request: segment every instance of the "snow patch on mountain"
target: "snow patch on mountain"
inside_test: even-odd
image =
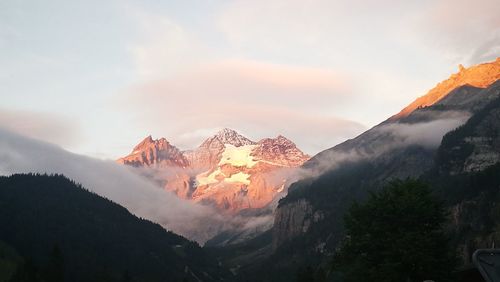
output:
[[[242,183],[248,185],[250,184],[250,180],[249,179],[250,175],[246,173],[242,172],[238,172],[238,173],[232,175],[228,178],[226,178],[225,177],[224,182],[231,183]]]
[[[225,164],[229,164],[236,167],[245,167],[250,168],[259,162],[253,159],[255,158],[252,156],[252,152],[257,145],[245,145],[238,147],[229,144],[225,144],[225,149],[222,153],[222,157],[218,165],[220,166]]]
[[[221,172],[220,168],[217,168],[216,170],[212,172],[208,171],[200,174],[196,176],[196,178],[197,186],[214,184],[219,182],[220,181],[215,178],[221,174]]]

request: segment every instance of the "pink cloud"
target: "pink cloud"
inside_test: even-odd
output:
[[[181,147],[190,148],[199,144],[204,136],[192,132],[207,132],[218,127],[231,127],[244,132],[255,139],[283,134],[295,141],[310,154],[331,146],[362,131],[365,127],[359,123],[337,117],[334,113],[336,109],[348,103],[350,92],[348,79],[342,74],[326,69],[305,68],[238,60],[232,60],[204,66],[195,70],[162,80],[142,84],[134,87],[119,102],[127,109],[135,109],[142,127],[149,131],[166,137]]]

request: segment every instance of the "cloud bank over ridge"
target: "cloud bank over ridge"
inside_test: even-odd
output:
[[[105,161],[71,153],[51,144],[26,137],[0,128],[0,175],[8,175],[16,173],[54,173],[63,174],[67,177],[81,184],[87,189],[111,200],[125,207],[135,215],[157,222],[167,229],[201,243],[225,230],[239,230],[254,229],[268,226],[273,219],[268,216],[240,218],[229,218],[217,213],[210,207],[197,204],[180,199],[172,193],[163,190],[138,174],[132,172],[131,168],[119,165],[111,161]]]

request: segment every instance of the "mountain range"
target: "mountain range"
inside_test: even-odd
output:
[[[0,224],[9,232],[0,232],[0,262],[12,271],[12,265],[29,266],[31,259],[39,266],[51,265],[50,248],[57,245],[66,260],[68,273],[65,281],[87,281],[103,274],[112,276],[112,281],[122,280],[130,275],[137,281],[185,280],[190,281],[294,281],[298,270],[307,269],[314,279],[306,281],[332,281],[331,265],[340,244],[345,237],[344,216],[353,203],[362,202],[392,180],[411,178],[427,183],[446,208],[448,217],[444,228],[461,260],[459,272],[470,269],[472,252],[479,248],[490,248],[499,244],[500,232],[500,57],[494,61],[466,68],[460,66],[458,71],[396,114],[356,137],[310,157],[300,151],[294,143],[282,136],[253,141],[230,129],[223,129],[192,150],[182,151],[163,138],[155,140],[149,135],[116,163],[99,161],[69,153],[57,147],[0,130],[1,174],[46,170],[61,172],[84,183],[86,188],[110,199],[104,199],[60,175],[16,175],[0,178]],[[245,231],[262,221],[261,214],[272,219],[272,228],[253,229],[252,234]],[[167,228],[207,243],[202,248],[195,243],[162,228]],[[156,182],[170,193],[164,192],[137,174]],[[133,215],[129,212],[156,220],[161,226]]]
[[[165,190],[171,191],[181,198],[212,205],[223,211],[235,213],[247,209],[257,209],[266,207],[283,192],[294,170],[308,160],[309,156],[303,153],[292,141],[280,135],[275,138],[266,138],[256,142],[245,137],[232,129],[224,128],[204,141],[200,146],[193,150],[183,151],[172,145],[164,138],[154,140],[149,136],[135,146],[130,154],[117,160],[118,163],[139,168],[149,177],[156,179]]]

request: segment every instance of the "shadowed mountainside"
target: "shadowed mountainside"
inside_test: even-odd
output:
[[[215,261],[211,260],[197,244],[164,229],[159,225],[132,215],[124,208],[108,200],[90,192],[61,175],[28,175],[13,175],[9,177],[0,177],[0,225],[5,232],[0,232],[0,240],[11,246],[25,259],[32,259],[36,266],[45,265],[51,251],[56,245],[63,257],[65,281],[98,281],[102,275],[107,276],[107,281],[120,281],[125,274],[131,277],[132,281],[211,281],[219,281],[221,271]]]

